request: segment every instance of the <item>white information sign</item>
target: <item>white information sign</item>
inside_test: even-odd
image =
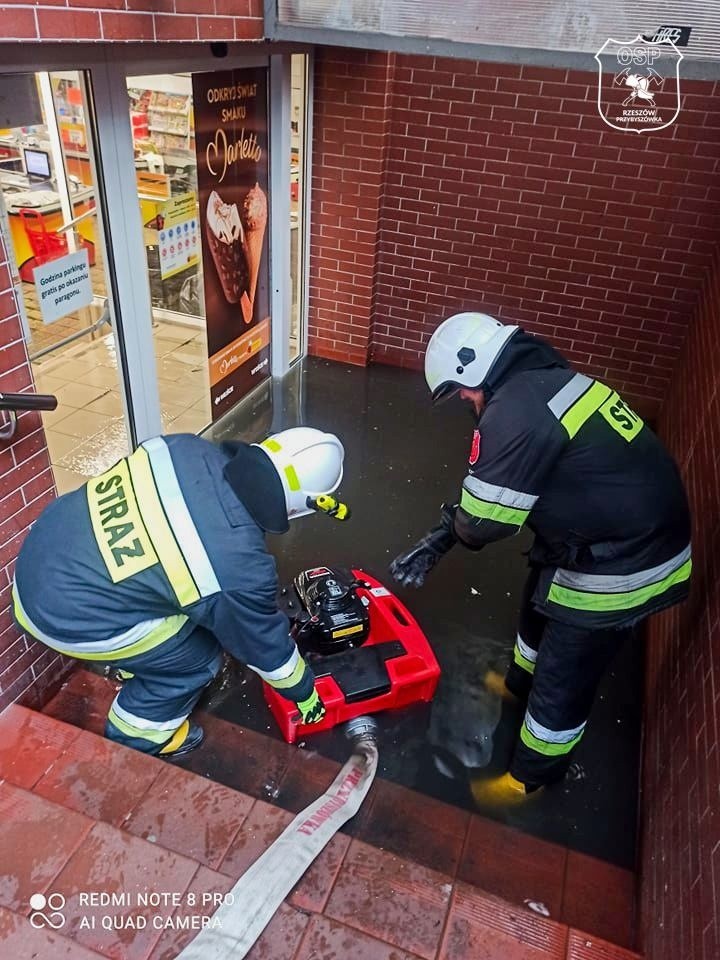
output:
[[[86,248],[79,251],[50,261],[35,268],[33,274],[37,296],[44,325],[53,323],[62,317],[79,309],[88,306],[93,302],[88,253]]]

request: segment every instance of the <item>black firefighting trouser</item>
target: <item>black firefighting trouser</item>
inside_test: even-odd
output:
[[[533,567],[525,585],[513,661],[506,676],[506,684],[509,690],[528,704],[509,772],[531,789],[563,778],[570,764],[573,750],[581,738],[602,676],[629,633],[629,629],[593,630],[547,619],[532,606],[532,597],[538,580],[538,570]]]

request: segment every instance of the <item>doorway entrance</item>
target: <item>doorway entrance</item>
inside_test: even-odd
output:
[[[129,50],[122,60],[103,51],[86,51],[83,70],[67,70],[67,63],[54,63],[41,73],[24,68],[19,50],[0,78],[7,105],[0,136],[0,220],[17,275],[16,290],[37,391],[56,394],[58,409],[43,416],[58,491],[74,489],[130,451],[141,439],[163,432],[204,432],[255,387],[254,381],[231,392],[233,370],[242,364],[258,378],[282,376],[304,352],[307,142],[309,84],[306,55],[245,55],[240,46],[223,63],[175,45],[159,49],[151,64],[142,49]],[[266,125],[266,181],[249,171],[238,203],[244,218],[242,288],[235,304],[231,288],[222,287],[236,330],[217,341],[217,310],[208,308],[208,274],[221,278],[207,228],[208,201],[199,172],[197,89],[223,89],[219,79],[233,71],[241,77],[254,71],[267,76],[261,115]]]

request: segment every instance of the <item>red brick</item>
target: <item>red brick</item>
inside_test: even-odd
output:
[[[41,8],[37,11],[40,39],[68,39],[79,40],[83,39],[92,40],[100,39],[100,15],[97,11],[55,10],[45,10]]]
[[[217,39],[226,40],[230,40],[234,39],[234,22],[232,18],[228,17],[198,17],[198,23],[199,35],[200,39],[208,39],[213,40]]]
[[[153,18],[152,14],[126,13],[111,13],[103,12],[102,17],[102,25],[104,40],[154,40],[155,36]]]
[[[32,9],[24,8],[19,9],[11,6],[0,6],[0,31],[4,39],[10,40],[17,39],[35,39],[38,34],[35,13]],[[4,289],[7,285],[7,281],[4,276],[0,281],[0,289]],[[3,272],[7,277],[7,270]]]
[[[198,38],[197,22],[197,18],[192,16],[183,16],[155,15],[155,33],[157,41],[164,40],[194,40]]]

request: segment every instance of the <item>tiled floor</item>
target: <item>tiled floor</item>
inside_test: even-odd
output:
[[[105,470],[128,452],[128,441],[123,412],[114,335],[108,332],[94,340],[84,339],[32,364],[37,392],[55,394],[59,400],[57,410],[42,415],[58,490],[62,493],[79,486],[92,476]],[[164,429],[176,432],[198,432],[210,423],[210,409],[206,352],[204,332],[196,328],[161,322],[154,325],[154,342],[162,416]]]
[[[186,922],[213,913],[213,901],[228,893],[237,877],[287,824],[292,814],[146,757],[139,759],[130,751],[16,705],[0,714],[0,742],[17,744],[27,740],[43,746],[38,758],[17,759],[17,748],[0,753],[0,953],[16,960],[172,960],[195,934]],[[453,876],[341,834],[335,838],[284,903],[248,956],[252,960],[459,960],[636,960],[638,955],[519,905],[509,903]],[[30,923],[32,893],[64,897],[60,925],[53,931],[36,918]],[[127,788],[127,813],[118,802],[113,780]],[[142,894],[161,895],[156,907],[139,903]],[[98,790],[114,791],[115,800],[98,804]],[[91,894],[115,897],[115,903],[89,900]],[[112,776],[99,772],[110,763]]]
[[[288,902],[294,907],[319,913],[376,937],[388,917],[378,919],[379,902],[391,897],[389,890],[402,890],[406,912],[415,919],[401,941],[384,938],[418,956],[433,955],[412,940],[416,928],[425,930],[427,917],[434,917],[431,928],[447,906],[440,895],[444,882],[486,892],[521,911],[533,910],[532,916],[548,915],[555,925],[569,925],[627,948],[633,945],[634,877],[629,871],[550,843],[378,778],[361,810],[334,839]],[[298,812],[318,797],[337,774],[338,765],[318,755],[206,714],[200,718],[206,734],[204,746],[184,760],[186,770],[166,769],[148,791],[146,780],[155,761],[136,754],[124,761],[111,745],[83,735],[65,746],[67,762],[59,771],[50,771],[35,787],[36,793],[79,812],[119,825],[134,835],[155,841],[235,880]],[[58,696],[46,708],[46,714],[101,734],[105,715],[116,689],[113,684],[94,673],[77,669]],[[213,825],[203,833],[186,830],[186,810],[214,810]],[[233,790],[255,800],[249,811],[245,804],[233,811]],[[38,762],[12,776],[37,774]],[[231,836],[240,811],[245,829]],[[126,763],[133,776],[122,779],[120,765]],[[359,895],[370,903],[364,921]],[[106,758],[94,769],[92,758]],[[0,772],[7,760],[0,751]]]

